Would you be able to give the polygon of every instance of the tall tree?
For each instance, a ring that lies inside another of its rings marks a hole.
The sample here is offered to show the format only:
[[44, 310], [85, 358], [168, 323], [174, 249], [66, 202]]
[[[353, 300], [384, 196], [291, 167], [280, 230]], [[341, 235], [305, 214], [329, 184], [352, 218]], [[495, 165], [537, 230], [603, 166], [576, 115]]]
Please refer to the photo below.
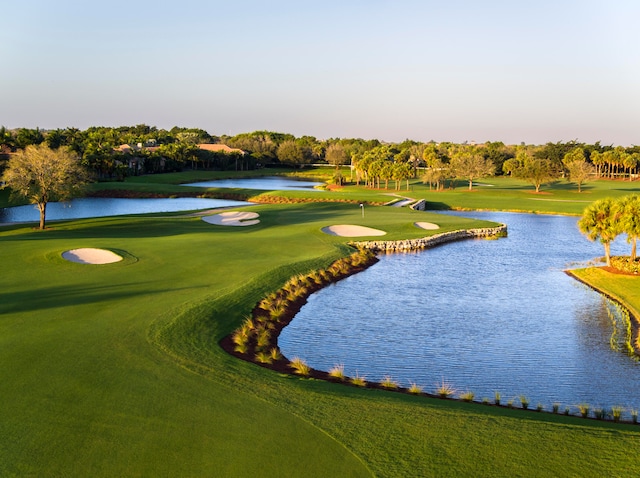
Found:
[[310, 158], [307, 157], [302, 147], [294, 140], [285, 140], [277, 147], [277, 158], [282, 163], [302, 166], [310, 162]]
[[633, 194], [619, 199], [618, 203], [620, 219], [620, 223], [619, 225], [622, 232], [627, 234], [628, 241], [632, 245], [631, 249], [630, 260], [634, 262], [636, 258], [637, 240], [640, 236], [640, 196]]
[[15, 140], [13, 136], [10, 131], [5, 128], [7, 127], [1, 126], [0, 129], [0, 154], [3, 154], [11, 152], [15, 144]]
[[563, 159], [563, 163], [568, 173], [568, 179], [571, 181], [576, 183], [580, 194], [581, 190], [582, 184], [588, 180], [593, 173], [594, 169], [593, 165], [587, 162], [584, 150], [580, 147], [576, 147], [565, 155]]
[[77, 157], [68, 149], [63, 147], [53, 150], [45, 144], [28, 146], [11, 157], [2, 176], [5, 187], [11, 188], [12, 193], [28, 199], [31, 203], [36, 205], [40, 214], [40, 229], [45, 229], [46, 211], [47, 204], [51, 201], [66, 200], [73, 196], [88, 180], [88, 175]]
[[337, 170], [340, 166], [349, 163], [349, 157], [346, 152], [342, 145], [338, 143], [333, 143], [327, 147], [325, 154], [325, 160], [330, 164], [334, 165]]
[[520, 148], [515, 157], [504, 162], [503, 167], [503, 171], [514, 176], [522, 179], [533, 184], [537, 193], [542, 185], [555, 179], [558, 177], [558, 172], [550, 159], [536, 158], [527, 148]]
[[598, 240], [604, 245], [606, 262], [607, 266], [611, 266], [610, 251], [610, 244], [617, 236], [620, 232], [620, 226], [618, 221], [620, 216], [620, 209], [614, 199], [606, 198], [594, 202], [585, 209], [581, 218], [578, 222], [578, 226], [581, 232], [586, 235], [588, 239], [592, 241]]
[[493, 176], [495, 173], [495, 165], [491, 160], [485, 159], [476, 146], [464, 146], [453, 152], [450, 163], [451, 170], [457, 178], [468, 180], [470, 192], [473, 186], [473, 181], [484, 177]]

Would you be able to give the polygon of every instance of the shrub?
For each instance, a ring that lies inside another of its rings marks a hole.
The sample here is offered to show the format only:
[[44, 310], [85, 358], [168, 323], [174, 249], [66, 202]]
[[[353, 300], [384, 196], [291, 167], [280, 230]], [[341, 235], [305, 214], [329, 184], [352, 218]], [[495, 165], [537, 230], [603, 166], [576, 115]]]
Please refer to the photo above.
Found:
[[237, 345], [244, 345], [248, 344], [250, 338], [247, 332], [244, 328], [241, 328], [233, 333], [232, 338], [233, 343]]
[[305, 361], [295, 356], [291, 361], [289, 365], [293, 370], [294, 368], [294, 373], [303, 376], [309, 376], [311, 372], [311, 368], [307, 365]]
[[330, 369], [328, 373], [330, 377], [341, 380], [345, 379], [344, 369], [344, 365], [340, 364], [339, 364]]
[[598, 408], [594, 409], [594, 415], [596, 419], [600, 420], [605, 418], [606, 412], [604, 408]]
[[436, 394], [441, 398], [452, 398], [455, 393], [455, 391], [451, 384], [447, 383], [443, 380], [436, 390]]
[[568, 405], [566, 408], [565, 406], [564, 415], [568, 416], [569, 414], [570, 416], [570, 408]]
[[234, 347], [234, 351], [239, 352], [237, 353], [245, 354], [248, 352], [249, 348], [248, 344], [244, 343], [245, 344], [236, 344]]
[[543, 404], [539, 403], [538, 403], [536, 407], [536, 409], [538, 412], [542, 412], [544, 409], [544, 408]]
[[475, 396], [473, 392], [469, 391], [468, 391], [466, 392], [465, 392], [460, 395], [460, 399], [466, 402], [472, 402]]
[[394, 381], [389, 375], [385, 376], [383, 380], [380, 384], [382, 387], [390, 390], [394, 390], [398, 388], [398, 383]]
[[494, 395], [494, 401], [495, 405], [500, 405], [501, 400], [501, 396], [500, 392], [496, 391]]
[[283, 358], [278, 348], [276, 347], [272, 347], [269, 352], [269, 354], [272, 360], [275, 361], [281, 360]]
[[615, 422], [619, 422], [623, 411], [623, 408], [618, 406], [614, 406], [611, 411], [613, 420]]
[[363, 387], [366, 385], [366, 381], [364, 376], [360, 376], [357, 372], [356, 375], [356, 376], [351, 379], [351, 383], [354, 385], [358, 386]]
[[557, 414], [559, 410], [560, 404], [558, 403], [553, 403], [552, 408], [552, 412], [555, 414]]
[[577, 407], [582, 417], [584, 418], [588, 417], [590, 409], [590, 406], [587, 404], [579, 404]]
[[529, 403], [529, 401], [527, 397], [523, 395], [521, 396], [520, 397], [520, 401], [523, 409], [528, 409]]
[[257, 331], [256, 342], [256, 346], [261, 349], [269, 346], [271, 338], [271, 331], [266, 328], [262, 328]]
[[415, 383], [411, 382], [408, 392], [412, 394], [418, 394], [422, 393], [422, 387], [418, 385]]
[[632, 419], [632, 423], [637, 424], [638, 422], [638, 410], [633, 409], [633, 410], [630, 411]]
[[266, 364], [270, 364], [274, 361], [273, 360], [270, 354], [266, 352], [261, 351], [255, 354], [255, 360], [260, 363]]

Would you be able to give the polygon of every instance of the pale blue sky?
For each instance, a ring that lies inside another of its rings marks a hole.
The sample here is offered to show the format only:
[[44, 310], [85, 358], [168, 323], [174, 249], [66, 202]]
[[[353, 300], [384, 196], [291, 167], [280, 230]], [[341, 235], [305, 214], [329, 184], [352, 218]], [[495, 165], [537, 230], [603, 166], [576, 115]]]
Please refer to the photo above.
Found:
[[212, 134], [234, 134], [262, 129], [319, 137], [359, 137], [386, 140], [487, 141], [539, 143], [573, 140], [627, 145], [640, 144], [640, 40], [636, 25], [640, 18], [639, 0], [440, 1], [330, 0], [319, 2], [287, 1], [125, 1], [21, 0], [3, 5], [0, 32], [0, 126], [42, 128], [134, 125], [144, 123], [168, 129], [175, 125], [204, 128]]

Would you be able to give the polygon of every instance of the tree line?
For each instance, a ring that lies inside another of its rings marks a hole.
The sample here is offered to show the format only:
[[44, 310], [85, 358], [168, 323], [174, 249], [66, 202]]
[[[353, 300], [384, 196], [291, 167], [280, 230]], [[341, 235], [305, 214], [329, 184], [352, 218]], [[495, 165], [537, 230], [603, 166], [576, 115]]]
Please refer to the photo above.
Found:
[[[142, 124], [134, 126], [110, 127], [91, 127], [83, 131], [76, 128], [48, 130], [21, 128], [12, 131], [0, 126], [0, 155], [22, 150], [30, 145], [46, 144], [51, 149], [68, 148], [95, 177], [101, 180], [120, 179], [133, 174], [149, 174], [193, 169], [242, 170], [265, 166], [302, 166], [314, 163], [327, 163], [336, 166], [334, 181], [340, 183], [345, 181], [339, 166], [352, 165], [352, 180], [373, 187], [388, 187], [391, 181], [397, 190], [409, 179], [419, 177], [432, 188], [452, 187], [460, 180], [466, 181], [471, 189], [475, 180], [495, 175], [509, 175], [530, 182], [537, 192], [544, 184], [563, 178], [575, 182], [579, 191], [586, 180], [599, 177], [632, 179], [637, 177], [640, 160], [640, 147], [603, 146], [599, 142], [592, 145], [575, 141], [530, 145], [506, 145], [500, 141], [474, 145], [431, 141], [426, 143], [408, 140], [398, 143], [386, 143], [358, 138], [334, 138], [320, 140], [312, 136], [296, 137], [290, 134], [266, 131], [257, 131], [230, 136], [215, 136], [202, 129], [174, 127], [168, 130]], [[244, 154], [203, 150], [199, 144], [219, 144], [242, 150]], [[121, 149], [121, 145], [132, 145], [131, 149]]]

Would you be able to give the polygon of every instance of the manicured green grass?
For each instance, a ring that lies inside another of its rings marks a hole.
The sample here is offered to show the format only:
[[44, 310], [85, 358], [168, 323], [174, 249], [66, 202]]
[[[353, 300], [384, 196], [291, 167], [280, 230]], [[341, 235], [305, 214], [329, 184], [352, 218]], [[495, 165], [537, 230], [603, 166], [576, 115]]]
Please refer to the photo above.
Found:
[[[624, 476], [636, 465], [632, 451], [640, 444], [640, 430], [637, 426], [400, 394], [283, 375], [231, 357], [218, 348], [218, 340], [238, 327], [260, 299], [284, 284], [290, 276], [324, 267], [347, 252], [346, 239], [326, 235], [319, 229], [330, 224], [357, 224], [387, 230], [386, 239], [418, 237], [435, 232], [414, 228], [414, 221], [437, 222], [445, 230], [480, 226], [482, 222], [394, 208], [367, 207], [363, 219], [358, 205], [348, 204], [256, 205], [245, 209], [260, 213], [260, 225], [242, 228], [215, 227], [196, 218], [127, 217], [55, 222], [43, 233], [23, 225], [0, 228], [1, 291], [0, 310], [0, 476], [302, 476]], [[126, 252], [124, 261], [102, 267], [64, 262], [60, 255], [66, 249], [95, 246]]]

